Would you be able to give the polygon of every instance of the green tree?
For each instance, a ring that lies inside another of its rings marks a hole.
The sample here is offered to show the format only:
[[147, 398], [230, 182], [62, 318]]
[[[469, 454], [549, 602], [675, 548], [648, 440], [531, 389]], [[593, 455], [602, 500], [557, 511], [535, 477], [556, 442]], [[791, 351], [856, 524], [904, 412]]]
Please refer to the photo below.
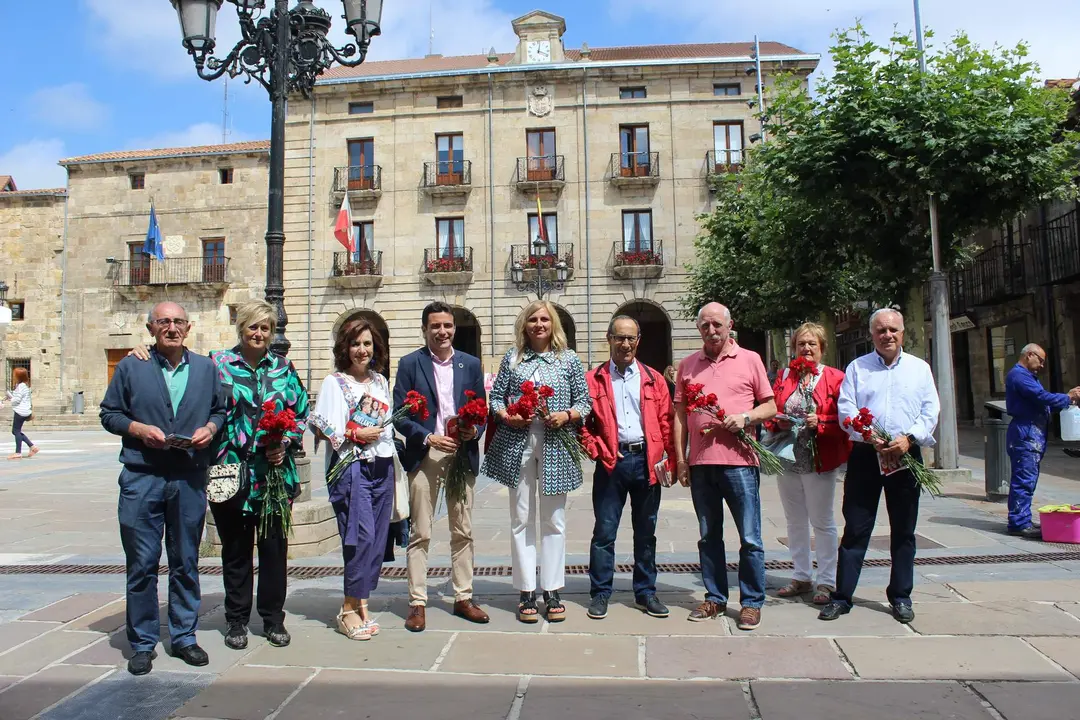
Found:
[[808, 94], [803, 79], [791, 76], [779, 79], [763, 119], [768, 142], [750, 152], [745, 172], [717, 184], [717, 209], [705, 216], [685, 305], [688, 313], [712, 298], [730, 304], [741, 323], [761, 328], [780, 327], [848, 307], [855, 300], [904, 305], [931, 270], [928, 197], [932, 192], [938, 198], [944, 267], [953, 267], [968, 258], [962, 241], [980, 227], [995, 225], [1048, 198], [1072, 192], [1077, 134], [1061, 131], [1071, 103], [1067, 92], [1044, 88], [1036, 77], [1038, 68], [1026, 59], [1026, 47], [981, 49], [961, 34], [927, 59], [927, 73], [920, 72], [918, 51], [910, 36], [894, 35], [888, 46], [878, 45], [859, 27], [837, 34], [831, 52], [836, 72], [818, 84], [816, 95]]

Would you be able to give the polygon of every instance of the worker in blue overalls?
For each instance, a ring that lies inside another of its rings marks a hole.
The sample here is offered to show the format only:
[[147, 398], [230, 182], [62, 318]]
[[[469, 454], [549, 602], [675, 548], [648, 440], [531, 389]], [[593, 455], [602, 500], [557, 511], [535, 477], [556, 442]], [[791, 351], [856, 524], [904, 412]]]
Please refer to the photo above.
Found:
[[1061, 411], [1080, 401], [1080, 387], [1074, 388], [1067, 394], [1047, 392], [1037, 377], [1046, 364], [1046, 352], [1037, 344], [1028, 344], [1022, 349], [1017, 363], [1007, 374], [1005, 383], [1007, 413], [1012, 417], [1007, 434], [1007, 448], [1011, 467], [1010, 490], [1008, 498], [1008, 534], [1031, 539], [1041, 539], [1041, 527], [1032, 521], [1031, 504], [1040, 470], [1040, 464], [1046, 449], [1048, 423], [1051, 411]]

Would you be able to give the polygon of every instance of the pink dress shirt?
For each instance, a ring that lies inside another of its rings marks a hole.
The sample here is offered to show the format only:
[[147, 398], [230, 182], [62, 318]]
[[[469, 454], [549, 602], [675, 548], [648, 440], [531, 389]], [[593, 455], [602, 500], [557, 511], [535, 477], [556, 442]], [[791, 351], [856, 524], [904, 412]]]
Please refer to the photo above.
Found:
[[436, 389], [436, 400], [438, 406], [434, 434], [439, 435], [445, 435], [448, 421], [456, 415], [456, 409], [454, 397], [454, 383], [453, 352], [445, 362], [439, 360], [434, 354], [431, 355]]
[[[684, 381], [703, 384], [705, 394], [716, 393], [719, 405], [729, 416], [751, 411], [757, 403], [766, 402], [774, 396], [764, 365], [759, 355], [732, 342], [726, 352], [712, 361], [702, 349], [683, 359], [679, 366], [674, 397], [675, 404], [685, 402]], [[687, 413], [689, 441], [688, 464], [693, 465], [722, 465], [745, 466], [757, 465], [756, 457], [735, 435], [721, 428], [716, 428], [703, 436], [700, 430], [716, 422], [709, 414], [695, 412]]]

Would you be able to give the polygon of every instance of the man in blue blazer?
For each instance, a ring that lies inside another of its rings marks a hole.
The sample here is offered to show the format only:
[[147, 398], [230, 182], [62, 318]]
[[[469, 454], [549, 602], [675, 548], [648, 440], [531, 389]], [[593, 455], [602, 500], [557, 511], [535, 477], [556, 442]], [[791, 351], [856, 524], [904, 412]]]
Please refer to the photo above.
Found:
[[402, 357], [398, 365], [394, 389], [394, 408], [401, 407], [409, 391], [417, 391], [426, 398], [431, 415], [425, 422], [408, 415], [394, 425], [405, 438], [405, 451], [400, 458], [409, 478], [410, 500], [410, 536], [407, 551], [407, 562], [410, 610], [405, 626], [412, 632], [424, 631], [426, 624], [428, 554], [435, 504], [441, 482], [445, 480], [453, 457], [463, 442], [471, 473], [464, 502], [447, 501], [451, 541], [452, 583], [455, 595], [454, 614], [476, 623], [488, 623], [489, 617], [473, 600], [473, 569], [474, 551], [471, 517], [475, 479], [479, 466], [479, 428], [461, 431], [456, 440], [447, 435], [447, 424], [467, 401], [465, 392], [470, 390], [486, 400], [486, 394], [480, 362], [476, 357], [454, 349], [455, 323], [452, 309], [446, 303], [434, 302], [423, 308], [422, 327], [427, 346]]
[[209, 358], [189, 352], [183, 345], [191, 326], [184, 308], [174, 302], [157, 303], [148, 316], [147, 328], [155, 340], [149, 363], [129, 356], [119, 363], [100, 407], [100, 418], [104, 429], [123, 438], [118, 516], [127, 569], [126, 617], [127, 637], [133, 651], [127, 669], [134, 675], [150, 673], [159, 637], [157, 574], [164, 531], [169, 568], [169, 592], [168, 613], [172, 654], [194, 667], [208, 664], [208, 656], [195, 640], [201, 597], [198, 570], [199, 551], [206, 508], [206, 471], [211, 459], [210, 442], [225, 420], [225, 403], [217, 370]]

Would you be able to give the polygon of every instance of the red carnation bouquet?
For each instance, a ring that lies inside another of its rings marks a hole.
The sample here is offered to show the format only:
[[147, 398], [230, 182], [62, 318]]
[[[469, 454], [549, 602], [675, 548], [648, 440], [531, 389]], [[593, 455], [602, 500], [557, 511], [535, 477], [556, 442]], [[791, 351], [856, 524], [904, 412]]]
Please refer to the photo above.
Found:
[[[797, 379], [797, 391], [802, 395], [803, 405], [807, 414], [816, 414], [816, 405], [813, 399], [813, 386], [812, 381], [808, 379], [818, 375], [820, 371], [816, 362], [803, 356], [799, 356], [791, 361], [789, 365], [789, 370]], [[818, 460], [817, 443], [816, 438], [817, 430], [808, 430], [809, 441], [808, 442], [812, 465], [815, 469], [819, 467]]]
[[[487, 423], [489, 409], [486, 400], [468, 389], [465, 393], [467, 401], [460, 409], [457, 415], [447, 422], [447, 435], [456, 440], [463, 430], [474, 429]], [[447, 501], [462, 502], [466, 499], [466, 491], [469, 468], [467, 453], [465, 447], [461, 445], [451, 461], [444, 487]]]
[[[726, 418], [726, 411], [718, 406], [718, 398], [714, 393], [704, 394], [704, 384], [696, 383], [691, 383], [688, 379], [684, 379], [683, 384], [686, 405], [688, 411], [701, 413], [713, 418], [714, 422], [700, 430], [703, 436], [708, 434], [717, 427], [722, 427], [722, 423]], [[774, 454], [763, 447], [758, 440], [744, 430], [738, 430], [735, 434], [740, 441], [749, 447], [757, 459], [762, 472], [771, 475], [778, 475], [783, 474], [784, 468], [779, 458]]]
[[[421, 421], [427, 420], [430, 416], [426, 399], [419, 391], [411, 390], [407, 394], [405, 399], [400, 407], [380, 422], [378, 427], [384, 428], [409, 415], [414, 415]], [[330, 470], [327, 475], [326, 482], [328, 488], [338, 481], [343, 475], [348, 466], [358, 459], [355, 449], [350, 447], [349, 451], [341, 453], [339, 460]], [[358, 423], [350, 419], [346, 422], [345, 434], [346, 438], [350, 437], [352, 431], [372, 426]]]
[[[902, 469], [910, 470], [920, 488], [935, 497], [941, 496], [942, 490], [940, 482], [935, 474], [908, 452], [901, 457], [900, 466], [894, 467], [888, 466], [879, 454], [878, 459], [882, 474], [887, 475]], [[887, 444], [892, 442], [893, 438], [876, 420], [868, 408], [861, 408], [855, 417], [844, 418], [843, 427], [853, 429], [862, 436], [865, 442], [875, 444], [875, 440]]]
[[[273, 526], [273, 518], [277, 517], [282, 532], [287, 536], [292, 533], [291, 501], [286, 485], [286, 470], [284, 465], [275, 465], [268, 463], [265, 478], [259, 489], [262, 501], [259, 513], [259, 537], [265, 539]], [[261, 444], [267, 449], [279, 449], [287, 433], [299, 433], [294, 411], [287, 408], [277, 412], [274, 400], [268, 400], [262, 406], [262, 416], [257, 425], [257, 430], [264, 433]]]
[[[550, 413], [547, 401], [554, 396], [554, 390], [550, 386], [542, 385], [538, 386], [531, 381], [524, 381], [520, 387], [521, 395], [518, 400], [507, 407], [507, 414], [515, 415], [530, 421], [536, 414], [545, 419]], [[568, 424], [556, 429], [548, 428], [575, 462], [579, 467], [587, 455], [576, 433]]]

